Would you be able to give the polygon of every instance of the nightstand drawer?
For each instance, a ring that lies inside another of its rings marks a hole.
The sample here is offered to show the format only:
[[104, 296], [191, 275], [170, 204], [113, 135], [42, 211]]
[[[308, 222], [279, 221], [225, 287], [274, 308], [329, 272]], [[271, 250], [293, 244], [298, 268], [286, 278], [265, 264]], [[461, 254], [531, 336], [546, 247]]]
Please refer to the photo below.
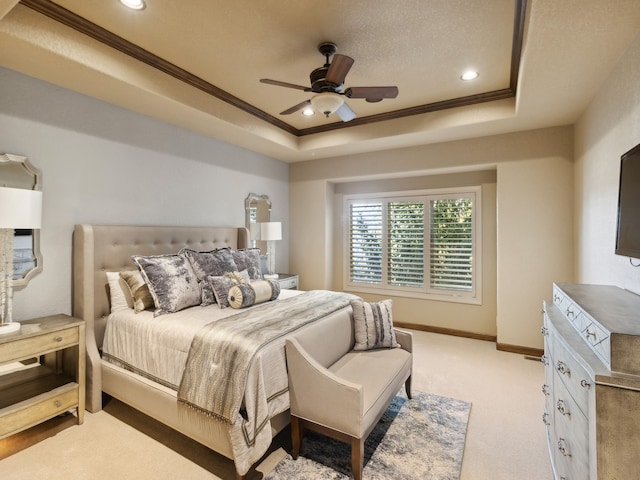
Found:
[[59, 350], [78, 344], [79, 340], [79, 334], [77, 326], [67, 329], [49, 332], [37, 336], [22, 338], [6, 344], [0, 350], [0, 364], [7, 362], [20, 360], [33, 357], [35, 352], [40, 355]]
[[70, 382], [53, 390], [41, 394], [37, 396], [16, 404], [0, 409], [0, 438], [7, 436], [35, 425], [39, 423], [44, 419], [51, 418], [73, 408], [78, 407], [79, 393], [79, 388], [78, 384], [74, 382]]
[[297, 290], [299, 286], [299, 276], [295, 274], [285, 274], [281, 273], [277, 279], [281, 289], [288, 289]]

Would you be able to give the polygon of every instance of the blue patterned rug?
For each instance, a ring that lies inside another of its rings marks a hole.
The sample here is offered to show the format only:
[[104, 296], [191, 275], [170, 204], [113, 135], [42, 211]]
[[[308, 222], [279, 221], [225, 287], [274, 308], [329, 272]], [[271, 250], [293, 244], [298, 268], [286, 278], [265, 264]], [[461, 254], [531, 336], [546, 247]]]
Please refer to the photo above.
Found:
[[[362, 477], [367, 480], [459, 480], [468, 420], [471, 403], [427, 393], [415, 392], [412, 399], [408, 400], [403, 389], [395, 398], [365, 443], [365, 465]], [[295, 461], [288, 454], [264, 480], [339, 480], [351, 478], [351, 458], [349, 445], [308, 431], [304, 435], [300, 457]]]

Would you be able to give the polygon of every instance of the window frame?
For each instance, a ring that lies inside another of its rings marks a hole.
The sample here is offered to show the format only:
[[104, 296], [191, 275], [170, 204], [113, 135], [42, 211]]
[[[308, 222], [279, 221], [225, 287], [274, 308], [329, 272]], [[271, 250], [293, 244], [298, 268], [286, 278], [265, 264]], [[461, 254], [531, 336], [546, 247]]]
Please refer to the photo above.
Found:
[[[482, 301], [482, 186], [468, 186], [464, 187], [443, 188], [409, 191], [360, 194], [349, 194], [344, 196], [343, 205], [343, 289], [351, 292], [384, 295], [441, 301], [481, 305]], [[463, 291], [431, 288], [430, 282], [430, 230], [431, 200], [460, 198], [471, 197], [473, 202], [472, 227], [472, 291]], [[424, 286], [416, 287], [390, 285], [388, 277], [388, 202], [411, 201], [420, 200], [424, 202], [424, 257], [425, 263]], [[382, 202], [382, 251], [382, 284], [372, 284], [351, 281], [350, 262], [350, 238], [351, 218], [350, 205], [358, 202]]]

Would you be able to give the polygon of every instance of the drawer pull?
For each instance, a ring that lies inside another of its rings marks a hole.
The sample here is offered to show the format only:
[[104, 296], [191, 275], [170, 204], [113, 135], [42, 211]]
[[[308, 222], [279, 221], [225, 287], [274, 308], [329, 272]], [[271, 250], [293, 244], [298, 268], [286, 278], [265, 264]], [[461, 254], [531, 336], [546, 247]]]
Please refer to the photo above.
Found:
[[542, 423], [543, 421], [544, 425], [549, 426], [550, 424], [549, 419], [549, 415], [548, 413], [544, 413], [542, 416]]
[[551, 395], [550, 394], [550, 387], [548, 385], [544, 384], [542, 387], [542, 393], [547, 396]]
[[540, 359], [542, 363], [546, 366], [549, 365], [549, 361], [547, 356], [546, 355], [542, 355]]
[[62, 342], [63, 338], [62, 336], [59, 336], [55, 338], [55, 341], [59, 343]]
[[555, 303], [558, 303], [560, 300], [560, 296], [556, 294], [555, 294], [553, 298]]
[[560, 438], [558, 442], [558, 448], [562, 455], [566, 457], [570, 457], [571, 455], [569, 452], [564, 438]]
[[571, 318], [575, 317], [575, 312], [568, 307], [565, 312], [567, 317], [569, 318], [570, 316]]
[[59, 400], [55, 400], [54, 404], [56, 408], [60, 408], [62, 406], [62, 402]]
[[571, 373], [569, 367], [562, 361], [558, 361], [556, 365], [556, 367], [557, 371], [569, 377], [571, 376]]
[[588, 328], [586, 331], [585, 335], [587, 340], [590, 341], [595, 344], [597, 340], [597, 336], [596, 332], [591, 330]]
[[556, 405], [558, 410], [562, 415], [571, 417], [571, 415], [565, 403], [561, 398], [560, 400], [558, 400]]
[[547, 328], [543, 326], [541, 329], [541, 333], [543, 336], [547, 336], [548, 334], [548, 330]]
[[580, 385], [584, 388], [585, 388], [589, 389], [591, 385], [587, 380], [583, 379], [582, 381], [581, 379]]

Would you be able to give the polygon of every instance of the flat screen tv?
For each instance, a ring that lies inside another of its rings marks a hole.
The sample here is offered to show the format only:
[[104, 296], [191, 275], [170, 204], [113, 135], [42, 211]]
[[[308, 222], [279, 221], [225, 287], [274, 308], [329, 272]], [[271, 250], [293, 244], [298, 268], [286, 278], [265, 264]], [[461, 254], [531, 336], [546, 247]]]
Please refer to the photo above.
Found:
[[640, 258], [640, 144], [621, 156], [621, 163], [619, 189], [617, 232], [615, 254], [635, 258]]

